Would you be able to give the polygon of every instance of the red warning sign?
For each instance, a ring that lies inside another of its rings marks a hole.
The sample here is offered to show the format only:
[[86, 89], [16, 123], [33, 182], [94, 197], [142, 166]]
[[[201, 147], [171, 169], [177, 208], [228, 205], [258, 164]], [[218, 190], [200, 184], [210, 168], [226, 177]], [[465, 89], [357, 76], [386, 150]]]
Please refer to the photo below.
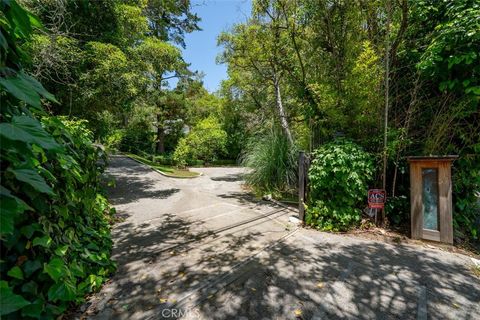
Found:
[[369, 208], [383, 209], [386, 199], [386, 194], [385, 190], [381, 189], [371, 189], [369, 190], [368, 191], [368, 204]]

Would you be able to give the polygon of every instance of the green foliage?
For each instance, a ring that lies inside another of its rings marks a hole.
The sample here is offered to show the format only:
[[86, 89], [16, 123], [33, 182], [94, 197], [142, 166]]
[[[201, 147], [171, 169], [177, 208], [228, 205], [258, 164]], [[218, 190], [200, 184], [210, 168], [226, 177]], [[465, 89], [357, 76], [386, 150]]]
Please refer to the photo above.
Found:
[[[406, 136], [410, 142], [403, 155], [448, 154], [456, 154], [460, 156], [454, 163], [453, 174], [454, 229], [456, 241], [478, 241], [480, 211], [478, 207], [478, 199], [474, 194], [479, 190], [478, 177], [478, 146], [480, 134], [480, 116], [478, 86], [480, 59], [478, 52], [479, 43], [478, 18], [480, 7], [477, 1], [468, 0], [450, 1], [426, 1], [410, 2], [409, 25], [404, 45], [398, 56], [400, 68], [396, 75], [399, 105], [410, 106], [396, 118], [405, 117]], [[403, 185], [408, 187], [408, 180], [403, 178]]]
[[[77, 40], [64, 35], [52, 36], [43, 33], [33, 35], [31, 40], [23, 45], [25, 49], [31, 57], [31, 72], [36, 75], [37, 79], [44, 84], [51, 84], [52, 89], [57, 89], [63, 84], [67, 84], [77, 77], [81, 67], [81, 63], [86, 57], [84, 53], [81, 49], [81, 44]], [[68, 91], [63, 93], [69, 95], [69, 99], [73, 98], [71, 95], [71, 86]], [[53, 105], [52, 108], [57, 109], [61, 107], [58, 105]]]
[[122, 129], [115, 129], [111, 135], [106, 139], [107, 143], [111, 143], [110, 149], [113, 145], [115, 149], [126, 152], [138, 153], [143, 152], [152, 153], [153, 149], [154, 139], [153, 112], [154, 108], [148, 106], [143, 103], [137, 103], [132, 109], [127, 116], [128, 122], [124, 125]]
[[[241, 108], [246, 133], [263, 130], [264, 119], [277, 118], [277, 122], [290, 125], [295, 144], [310, 151], [339, 135], [355, 141], [378, 159], [385, 151], [388, 159], [386, 183], [387, 193], [397, 195], [387, 201], [388, 216], [393, 223], [404, 223], [408, 221], [408, 208], [407, 204], [409, 183], [405, 160], [408, 155], [459, 154], [460, 158], [454, 172], [455, 229], [459, 237], [478, 238], [478, 225], [476, 165], [472, 160], [480, 134], [479, 84], [480, 60], [479, 24], [480, 4], [474, 0], [444, 1], [429, 0], [415, 1], [405, 0], [389, 2], [382, 1], [276, 0], [257, 0], [252, 2], [252, 13], [248, 19], [220, 35], [218, 39], [224, 50], [219, 60], [227, 64], [229, 79], [223, 83], [222, 94], [231, 106]], [[384, 110], [386, 93], [385, 79], [386, 44], [387, 37], [389, 45], [389, 103], [387, 145], [383, 151]], [[309, 204], [318, 216], [341, 215], [322, 198], [320, 205]], [[377, 164], [374, 175], [379, 183], [382, 166]], [[348, 211], [349, 216], [359, 217], [359, 211]], [[333, 229], [337, 221], [323, 223]], [[284, 116], [279, 107], [279, 95], [283, 104]], [[234, 126], [235, 121], [224, 127]]]
[[246, 147], [242, 156], [242, 164], [252, 169], [246, 177], [247, 183], [251, 185], [260, 192], [273, 192], [282, 194], [292, 192], [297, 184], [298, 160], [298, 156], [296, 147], [290, 145], [288, 139], [279, 128], [274, 128], [267, 131], [261, 135], [252, 137]]
[[140, 71], [133, 67], [129, 58], [120, 48], [112, 44], [91, 41], [86, 44], [86, 56], [85, 63], [89, 69], [81, 74], [79, 81], [82, 90], [81, 94], [77, 100], [80, 104], [77, 111], [82, 111], [82, 116], [86, 115], [91, 119], [95, 119], [98, 114], [104, 110], [108, 110], [115, 113], [121, 112], [125, 113], [129, 111], [131, 106], [131, 100], [135, 98], [141, 91], [146, 82], [145, 78]]
[[445, 2], [445, 8], [440, 9], [432, 6], [425, 6], [419, 10], [435, 10], [443, 13], [431, 36], [429, 45], [423, 54], [417, 66], [428, 76], [434, 80], [438, 81], [440, 90], [456, 91], [465, 92], [465, 94], [475, 96], [478, 103], [480, 96], [480, 56], [478, 48], [480, 47], [480, 35], [478, 21], [480, 14], [480, 4], [474, 0], [462, 0], [458, 1]]
[[141, 67], [152, 76], [157, 78], [160, 81], [164, 73], [176, 71], [183, 66], [183, 62], [181, 59], [181, 53], [178, 48], [170, 44], [154, 38], [148, 38], [137, 47], [134, 50], [140, 59], [137, 63], [141, 64], [145, 64]]
[[[198, 17], [192, 13], [190, 1], [170, 0], [136, 0], [128, 1], [106, 0], [90, 2], [81, 0], [40, 2], [32, 0], [24, 0], [25, 4], [46, 23], [46, 29], [35, 33], [31, 39], [21, 47], [33, 57], [28, 65], [29, 71], [37, 76], [49, 91], [54, 93], [61, 104], [49, 105], [48, 110], [56, 114], [66, 114], [88, 119], [96, 138], [101, 138], [97, 131], [101, 113], [106, 110], [115, 115], [117, 122], [114, 129], [125, 129], [134, 107], [147, 101], [151, 105], [155, 104], [163, 114], [162, 105], [157, 98], [167, 91], [167, 84], [164, 78], [167, 71], [170, 76], [190, 75], [178, 49], [170, 41], [182, 43], [184, 35], [197, 29]], [[178, 119], [177, 113], [172, 119]]]
[[357, 137], [363, 140], [361, 145], [367, 145], [372, 142], [372, 138], [378, 135], [381, 131], [381, 127], [377, 125], [381, 122], [383, 102], [383, 95], [381, 91], [381, 86], [383, 79], [383, 69], [380, 62], [380, 57], [369, 41], [365, 41], [362, 45], [362, 50], [354, 62], [352, 69], [345, 82], [346, 100], [346, 112], [344, 113], [347, 117], [345, 131], [349, 133], [349, 136]]
[[176, 164], [180, 167], [185, 167], [188, 163], [189, 160], [192, 159], [194, 148], [194, 147], [189, 145], [187, 139], [185, 138], [181, 138], [176, 148], [174, 153], [173, 158]]
[[246, 113], [238, 102], [232, 99], [231, 95], [222, 88], [224, 97], [222, 100], [221, 117], [223, 120], [223, 128], [228, 136], [226, 148], [227, 150], [227, 158], [236, 161], [244, 148], [248, 139], [248, 124], [245, 118]]
[[[165, 131], [165, 151], [168, 153], [173, 153], [179, 141], [184, 135], [183, 130], [184, 126], [184, 122], [181, 120], [177, 121], [169, 121], [167, 127]], [[164, 154], [165, 157], [168, 157], [167, 154]]]
[[2, 297], [0, 301], [0, 315], [6, 315], [11, 313], [22, 308], [27, 307], [31, 304], [21, 296], [13, 293], [11, 288], [8, 287], [8, 282], [4, 281], [0, 281], [0, 297]]
[[185, 166], [189, 160], [202, 160], [206, 162], [211, 162], [218, 158], [222, 154], [226, 152], [225, 147], [227, 140], [227, 135], [216, 118], [211, 116], [199, 122], [185, 138], [180, 139], [173, 156], [174, 161], [180, 166]]
[[[152, 152], [153, 145], [154, 141], [154, 135], [152, 131], [152, 125], [144, 118], [134, 118], [129, 123], [125, 129], [121, 134], [121, 139], [119, 146], [119, 150], [127, 152], [133, 152], [135, 153], [141, 151], [148, 152]], [[120, 134], [118, 130], [116, 134]]]
[[132, 45], [140, 38], [147, 35], [148, 31], [148, 21], [147, 17], [143, 15], [141, 6], [134, 6], [126, 4], [119, 4], [115, 7], [117, 15], [118, 20], [119, 32], [122, 36], [119, 40], [124, 46]]
[[[196, 14], [191, 12], [191, 0], [149, 0], [145, 9], [146, 14], [149, 20], [151, 31], [154, 35], [162, 40], [177, 43], [184, 47], [185, 46], [184, 39], [185, 34], [200, 29], [197, 24], [201, 20]], [[141, 3], [144, 0], [136, 0]]]
[[407, 225], [410, 221], [410, 204], [406, 196], [402, 195], [403, 196], [388, 197], [387, 202], [385, 204], [385, 209], [388, 220], [392, 225], [400, 226], [401, 225]]
[[161, 165], [164, 165], [171, 166], [175, 165], [175, 161], [173, 159], [173, 155], [171, 154], [162, 154], [164, 155], [159, 155], [153, 156], [152, 162], [153, 161]]
[[118, 129], [113, 131], [110, 135], [108, 135], [104, 141], [104, 145], [107, 151], [115, 151], [120, 150], [122, 142], [124, 138], [125, 131], [121, 129]]
[[107, 201], [101, 193], [100, 178], [106, 159], [102, 151], [92, 144], [92, 134], [86, 127], [85, 121], [70, 120], [63, 118], [46, 116], [41, 107], [41, 98], [56, 102], [53, 96], [45, 90], [41, 84], [22, 70], [21, 66], [25, 58], [17, 45], [29, 39], [32, 27], [40, 27], [38, 20], [19, 6], [14, 0], [0, 2], [2, 13], [0, 20], [2, 48], [0, 78], [1, 119], [0, 126], [0, 198], [1, 210], [0, 233], [0, 315], [10, 318], [35, 318], [48, 319], [55, 318], [65, 311], [71, 304], [83, 301], [85, 295], [100, 287], [114, 267], [109, 257], [112, 244], [110, 237], [110, 220], [111, 210]]
[[[100, 176], [105, 160], [102, 151], [91, 144], [92, 133], [86, 129], [86, 122], [47, 117], [42, 120], [42, 126], [33, 127], [33, 117], [30, 133], [35, 139], [16, 140], [17, 136], [12, 136], [9, 131], [3, 132], [1, 147], [2, 159], [5, 169], [2, 173], [2, 226], [1, 230], [2, 244], [2, 277], [19, 297], [29, 301], [29, 305], [18, 312], [25, 316], [27, 312], [32, 317], [53, 317], [64, 311], [68, 307], [70, 302], [81, 302], [84, 295], [98, 288], [113, 269], [113, 265], [109, 258], [112, 243], [110, 239], [110, 208], [106, 199], [101, 195]], [[13, 121], [26, 118], [26, 116], [14, 116]], [[24, 291], [27, 285], [35, 289]], [[56, 308], [48, 308], [49, 303]], [[32, 304], [39, 307], [33, 309]]]
[[365, 202], [369, 183], [373, 175], [372, 156], [364, 151], [357, 145], [348, 141], [340, 140], [322, 146], [315, 151], [308, 175], [310, 183], [310, 190], [306, 218], [306, 223], [317, 227], [323, 230], [331, 230], [336, 231], [348, 229], [360, 221], [361, 215], [360, 204]]
[[105, 143], [107, 139], [115, 133], [115, 129], [118, 125], [118, 121], [114, 115], [114, 114], [106, 110], [102, 110], [104, 111], [97, 113], [94, 134], [95, 138], [100, 141]]
[[[202, 120], [211, 116], [219, 117], [221, 112], [221, 108], [222, 106], [221, 101], [218, 97], [213, 94], [208, 93], [203, 87], [199, 87], [196, 91], [195, 88], [190, 89], [189, 95], [187, 99], [187, 116], [189, 123], [194, 124], [199, 122]], [[192, 87], [196, 84], [192, 84], [191, 87]]]
[[469, 239], [478, 240], [480, 237], [480, 160], [480, 142], [478, 142], [454, 163], [453, 179], [454, 212], [453, 216], [454, 226], [457, 235], [464, 240]]

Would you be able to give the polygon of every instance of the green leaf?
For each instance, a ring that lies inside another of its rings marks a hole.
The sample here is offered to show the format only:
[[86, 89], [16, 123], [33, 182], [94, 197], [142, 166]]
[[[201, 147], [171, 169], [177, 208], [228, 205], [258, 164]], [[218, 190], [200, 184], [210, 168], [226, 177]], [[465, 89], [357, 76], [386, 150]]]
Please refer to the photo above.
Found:
[[30, 12], [27, 11], [27, 12], [31, 26], [40, 29], [44, 29], [44, 28], [39, 18]]
[[75, 261], [73, 261], [68, 267], [70, 271], [71, 271], [73, 276], [80, 277], [84, 277], [85, 274], [83, 266], [79, 264]]
[[59, 256], [64, 256], [67, 251], [69, 247], [68, 245], [64, 245], [64, 246], [59, 247], [56, 249], [55, 250], [55, 254]]
[[55, 151], [62, 151], [62, 146], [58, 144], [50, 134], [46, 132], [38, 120], [34, 118], [25, 115], [23, 116], [14, 116], [11, 123], [0, 123], [0, 137], [15, 141], [21, 141], [29, 144], [33, 143], [37, 144], [45, 149]]
[[41, 262], [38, 260], [30, 260], [26, 262], [23, 267], [25, 275], [28, 277], [34, 273], [37, 270], [41, 268]]
[[28, 12], [19, 5], [18, 5], [16, 1], [8, 1], [9, 10], [5, 10], [5, 15], [8, 19], [15, 27], [15, 33], [18, 33], [21, 38], [25, 39], [29, 38], [32, 31], [29, 17]]
[[38, 223], [33, 223], [22, 227], [20, 230], [20, 231], [23, 235], [29, 239], [31, 238], [35, 231], [38, 231], [42, 229]]
[[19, 74], [14, 77], [0, 78], [0, 84], [4, 87], [6, 91], [18, 99], [24, 101], [29, 105], [41, 110], [41, 103], [40, 96], [33, 87], [32, 84], [27, 81]]
[[14, 220], [18, 213], [17, 204], [15, 200], [11, 198], [4, 197], [0, 197], [1, 200], [0, 205], [1, 210], [0, 219], [0, 234], [12, 234], [14, 230]]
[[45, 193], [51, 195], [55, 195], [55, 194], [50, 186], [48, 186], [43, 177], [38, 174], [35, 170], [31, 169], [12, 169], [10, 168], [6, 171], [13, 173], [18, 180], [28, 184], [36, 190], [42, 193]]
[[469, 87], [464, 91], [468, 94], [473, 93], [475, 95], [480, 95], [480, 86], [477, 86], [473, 87]]
[[27, 300], [25, 300], [22, 296], [14, 294], [6, 281], [0, 281], [0, 315], [6, 315], [13, 312], [18, 310], [30, 304]]
[[25, 102], [29, 105], [41, 111], [41, 104], [40, 95], [51, 101], [58, 103], [54, 96], [50, 93], [34, 78], [30, 76], [22, 71], [19, 72], [17, 72], [15, 76], [5, 77], [0, 78], [0, 83], [6, 90], [9, 93], [16, 97], [16, 98]]
[[46, 236], [42, 237], [38, 237], [34, 238], [33, 242], [33, 246], [37, 246], [39, 245], [48, 248], [50, 245], [52, 241], [52, 240], [49, 236]]
[[34, 281], [30, 281], [25, 283], [22, 285], [22, 292], [27, 293], [29, 293], [33, 295], [37, 295], [38, 287], [37, 283]]
[[14, 220], [17, 216], [23, 212], [28, 209], [32, 210], [33, 209], [29, 206], [22, 200], [12, 195], [11, 195], [10, 191], [2, 186], [0, 197], [0, 208], [1, 212], [0, 217], [0, 234], [9, 234], [13, 233], [14, 227]]
[[0, 137], [6, 139], [17, 141], [20, 141], [30, 143], [34, 142], [34, 138], [29, 134], [20, 128], [10, 123], [1, 123], [0, 126]]
[[41, 299], [36, 299], [33, 303], [22, 308], [21, 313], [23, 317], [29, 317], [37, 319], [40, 318], [42, 311], [43, 313], [45, 301]]
[[13, 234], [14, 221], [17, 216], [21, 213], [28, 209], [32, 210], [33, 209], [22, 200], [10, 194], [8, 190], [3, 187], [1, 189], [8, 191], [8, 195], [4, 191], [0, 196], [0, 210], [2, 214], [0, 216], [0, 235], [5, 234]]
[[64, 263], [62, 259], [58, 258], [53, 258], [48, 264], [44, 264], [44, 272], [48, 273], [52, 279], [56, 282], [64, 275]]
[[47, 132], [45, 130], [37, 119], [27, 116], [16, 116], [12, 118], [12, 124], [30, 134], [33, 138], [33, 142], [37, 144], [45, 149], [50, 150], [54, 150], [58, 151], [62, 149], [62, 146], [56, 142], [52, 136]]
[[39, 82], [34, 78], [27, 74], [23, 73], [22, 75], [23, 79], [29, 83], [35, 90], [36, 92], [45, 98], [53, 102], [59, 103], [52, 94], [47, 91], [42, 85], [40, 82]]
[[7, 275], [13, 278], [19, 279], [22, 280], [24, 279], [23, 273], [19, 266], [16, 266], [12, 268], [7, 272]]
[[55, 301], [59, 300], [64, 301], [70, 301], [74, 299], [75, 299], [76, 293], [76, 289], [74, 285], [67, 281], [62, 281], [64, 282], [57, 283], [52, 286], [49, 290], [48, 293], [48, 297], [50, 301]]
[[6, 52], [8, 48], [8, 43], [6, 39], [3, 34], [3, 33], [0, 32], [0, 49], [3, 49], [4, 52]]

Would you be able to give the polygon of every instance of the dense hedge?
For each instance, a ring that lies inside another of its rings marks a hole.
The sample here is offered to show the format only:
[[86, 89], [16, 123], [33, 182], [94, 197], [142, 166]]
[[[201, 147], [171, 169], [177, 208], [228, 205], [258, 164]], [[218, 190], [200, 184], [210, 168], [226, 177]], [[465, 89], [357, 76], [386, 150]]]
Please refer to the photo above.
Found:
[[372, 156], [364, 151], [357, 145], [348, 141], [340, 140], [322, 146], [314, 152], [314, 157], [308, 175], [310, 182], [310, 191], [306, 217], [306, 223], [324, 230], [330, 230], [334, 231], [345, 230], [359, 222], [361, 218], [360, 204], [365, 202], [369, 183], [373, 174]]
[[[2, 221], [1, 228], [1, 314], [10, 314], [13, 319], [22, 316], [50, 318], [65, 311], [69, 304], [82, 301], [85, 294], [99, 287], [114, 267], [108, 256], [111, 249], [110, 228], [109, 223], [111, 211], [107, 201], [100, 192], [100, 175], [105, 164], [105, 157], [101, 150], [91, 143], [91, 134], [80, 121], [67, 121], [52, 117], [42, 119], [45, 129], [28, 116], [14, 116], [11, 123], [4, 123], [0, 125], [2, 135], [1, 152], [2, 169], [1, 174]], [[35, 141], [19, 141], [17, 136], [8, 136], [7, 125], [42, 138], [38, 146]]]
[[42, 98], [56, 103], [55, 98], [45, 90], [41, 84], [21, 69], [25, 56], [18, 46], [29, 37], [33, 27], [41, 28], [40, 22], [13, 0], [0, 0], [2, 45], [0, 49], [0, 198], [1, 212], [0, 219], [0, 316], [4, 319], [33, 318], [52, 319], [63, 313], [68, 307], [83, 300], [86, 294], [98, 288], [115, 267], [109, 256], [112, 244], [109, 224], [112, 211], [101, 192], [100, 177], [105, 164], [105, 157], [102, 150], [92, 144], [92, 135], [83, 122], [48, 116], [42, 109]]
[[207, 163], [217, 160], [221, 155], [226, 153], [227, 134], [221, 127], [221, 125], [215, 117], [210, 117], [202, 120], [198, 123], [186, 137], [180, 139], [173, 155], [173, 159], [178, 166], [182, 167], [192, 163], [192, 160], [201, 160]]

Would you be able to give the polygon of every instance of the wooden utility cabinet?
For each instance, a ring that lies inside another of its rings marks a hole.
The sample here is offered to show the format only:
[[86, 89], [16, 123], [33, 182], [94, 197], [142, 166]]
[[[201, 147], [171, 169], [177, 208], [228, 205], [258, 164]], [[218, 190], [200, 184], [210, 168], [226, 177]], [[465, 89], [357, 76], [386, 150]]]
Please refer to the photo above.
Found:
[[410, 165], [411, 216], [411, 237], [414, 239], [423, 239], [453, 244], [452, 205], [452, 192], [451, 169], [452, 162], [459, 156], [413, 156], [407, 158]]

